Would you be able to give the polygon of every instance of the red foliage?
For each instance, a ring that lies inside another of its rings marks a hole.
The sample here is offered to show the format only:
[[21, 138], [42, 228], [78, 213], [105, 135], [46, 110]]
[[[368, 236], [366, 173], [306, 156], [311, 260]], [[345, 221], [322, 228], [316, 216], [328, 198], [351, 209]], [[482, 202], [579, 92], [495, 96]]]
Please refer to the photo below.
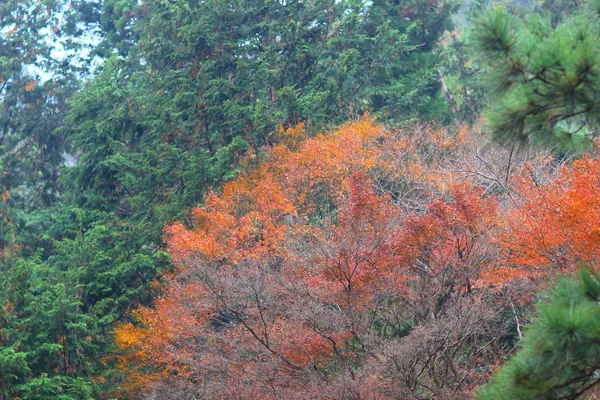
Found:
[[[488, 195], [471, 180], [453, 183], [439, 170], [438, 155], [458, 149], [470, 140], [463, 129], [455, 138], [443, 131], [423, 129], [424, 142], [407, 140], [404, 132], [386, 132], [369, 121], [346, 125], [336, 132], [302, 141], [299, 128], [284, 133], [283, 144], [271, 149], [267, 159], [246, 174], [225, 185], [221, 194], [208, 194], [204, 206], [192, 211], [195, 223], [191, 230], [178, 223], [168, 227], [168, 250], [178, 267], [174, 275], [165, 277], [168, 289], [152, 308], [138, 309], [139, 325], [121, 325], [117, 330], [117, 344], [123, 350], [122, 365], [129, 373], [131, 389], [153, 390], [163, 383], [183, 381], [203, 390], [209, 398], [276, 398], [372, 398], [411, 397], [422, 391], [441, 398], [448, 393], [464, 393], [486, 374], [469, 372], [485, 358], [495, 358], [501, 351], [491, 347], [501, 330], [494, 328], [496, 301], [487, 300], [480, 274], [492, 268], [497, 248], [491, 241], [498, 223], [498, 198]], [[395, 195], [413, 193], [409, 208], [397, 203]], [[478, 357], [458, 357], [471, 352]]]
[[501, 271], [506, 278], [513, 279], [517, 276], [535, 278], [541, 278], [557, 273], [572, 272], [583, 266], [588, 266], [594, 271], [598, 269], [598, 262], [600, 255], [600, 160], [587, 157], [576, 161], [571, 165], [562, 167], [556, 177], [546, 184], [541, 184], [534, 179], [528, 169], [517, 179], [519, 199], [517, 206], [509, 210], [503, 219], [504, 233], [500, 239], [503, 250], [503, 262], [505, 266]]

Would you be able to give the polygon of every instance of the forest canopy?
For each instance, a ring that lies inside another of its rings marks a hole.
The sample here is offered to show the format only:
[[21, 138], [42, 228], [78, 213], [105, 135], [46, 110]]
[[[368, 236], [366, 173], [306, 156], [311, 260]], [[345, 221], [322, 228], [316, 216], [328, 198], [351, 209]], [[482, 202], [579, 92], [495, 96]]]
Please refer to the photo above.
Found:
[[271, 1], [257, 0], [4, 0], [0, 8], [0, 399], [137, 399], [238, 398], [574, 399], [598, 394], [597, 318], [600, 162], [597, 147], [599, 80], [599, 9], [597, 2], [562, 1], [346, 0]]

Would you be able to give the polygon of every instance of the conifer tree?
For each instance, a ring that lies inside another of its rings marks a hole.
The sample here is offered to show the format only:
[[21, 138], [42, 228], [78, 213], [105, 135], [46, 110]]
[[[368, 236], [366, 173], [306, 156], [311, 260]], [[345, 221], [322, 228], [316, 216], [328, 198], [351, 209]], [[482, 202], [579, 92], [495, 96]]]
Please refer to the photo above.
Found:
[[590, 138], [596, 137], [600, 119], [600, 44], [599, 17], [600, 6], [597, 2], [594, 7], [584, 10], [554, 28], [550, 18], [531, 13], [522, 19], [499, 8], [483, 14], [478, 20], [471, 36], [472, 41], [488, 68], [487, 86], [494, 100], [491, 110], [487, 116], [491, 129], [501, 138], [523, 141], [541, 142], [564, 148], [586, 144]]
[[77, 87], [73, 66], [59, 60], [53, 47], [68, 49], [65, 40], [69, 33], [67, 26], [71, 16], [62, 2], [53, 0], [45, 2], [8, 0], [0, 3], [0, 224], [0, 251], [6, 247], [8, 242], [14, 241], [16, 233], [21, 227], [23, 215], [34, 209], [50, 206], [55, 201], [59, 191], [58, 180], [63, 163], [63, 152], [67, 149], [65, 138], [55, 131], [62, 123], [67, 107], [66, 101]]
[[592, 275], [584, 269], [578, 280], [563, 280], [538, 305], [539, 316], [527, 329], [520, 349], [507, 365], [503, 366], [490, 383], [480, 390], [478, 396], [479, 400], [574, 399], [589, 393], [600, 383], [598, 372], [600, 368], [600, 309], [598, 305], [600, 298], [600, 283], [597, 275]]

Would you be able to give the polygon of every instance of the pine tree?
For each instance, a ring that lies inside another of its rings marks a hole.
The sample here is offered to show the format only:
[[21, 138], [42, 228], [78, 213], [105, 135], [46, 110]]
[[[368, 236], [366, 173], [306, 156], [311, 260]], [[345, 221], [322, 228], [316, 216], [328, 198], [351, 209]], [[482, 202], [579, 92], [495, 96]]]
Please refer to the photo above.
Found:
[[541, 142], [564, 148], [586, 144], [597, 135], [600, 119], [600, 42], [599, 19], [600, 4], [589, 10], [584, 10], [554, 28], [551, 19], [532, 13], [521, 19], [499, 8], [486, 13], [479, 18], [470, 38], [488, 67], [487, 86], [494, 100], [491, 110], [487, 116], [490, 126], [498, 137], [511, 140]]
[[538, 316], [526, 330], [520, 349], [507, 365], [503, 366], [488, 385], [484, 386], [479, 392], [478, 398], [482, 400], [569, 399], [574, 399], [593, 390], [600, 382], [600, 378], [597, 372], [600, 368], [600, 310], [597, 305], [600, 300], [600, 282], [597, 275], [592, 275], [584, 269], [578, 280], [563, 279], [538, 305]]

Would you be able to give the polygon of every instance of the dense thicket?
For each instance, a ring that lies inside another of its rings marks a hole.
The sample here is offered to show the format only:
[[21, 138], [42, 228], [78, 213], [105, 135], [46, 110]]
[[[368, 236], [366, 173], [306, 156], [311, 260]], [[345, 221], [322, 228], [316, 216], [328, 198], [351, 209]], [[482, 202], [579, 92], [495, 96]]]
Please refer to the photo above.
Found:
[[[511, 348], [516, 335], [513, 324], [520, 316], [511, 290], [495, 290], [493, 274], [499, 254], [491, 238], [498, 234], [498, 197], [483, 192], [490, 180], [480, 181], [478, 175], [452, 169], [451, 164], [473, 167], [466, 157], [479, 143], [464, 130], [455, 137], [447, 131], [413, 127], [389, 133], [366, 120], [299, 143], [303, 130], [287, 132], [288, 141], [270, 150], [262, 164], [225, 185], [222, 195], [209, 194], [205, 207], [194, 209], [191, 229], [177, 223], [169, 228], [168, 248], [178, 267], [167, 279], [168, 288], [152, 307], [138, 310], [136, 325], [120, 325], [116, 339], [123, 354], [120, 360], [132, 392], [143, 389], [152, 397], [163, 399], [188, 396], [229, 398], [245, 392], [249, 398], [462, 398], [485, 379], [489, 367]], [[501, 156], [493, 160], [500, 166], [508, 158]], [[512, 279], [518, 279], [521, 270], [515, 269]], [[461, 186], [451, 182], [462, 178]]]

